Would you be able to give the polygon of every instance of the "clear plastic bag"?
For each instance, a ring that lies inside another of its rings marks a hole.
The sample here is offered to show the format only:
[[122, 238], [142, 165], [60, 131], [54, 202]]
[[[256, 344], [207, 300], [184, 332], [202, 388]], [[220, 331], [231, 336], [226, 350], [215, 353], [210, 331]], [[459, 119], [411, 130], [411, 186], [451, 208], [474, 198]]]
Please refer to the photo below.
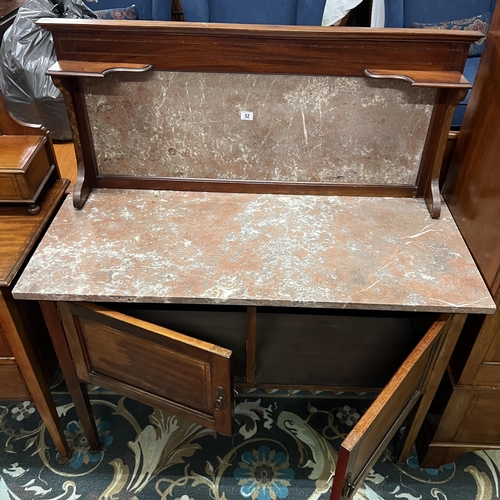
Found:
[[56, 58], [51, 33], [36, 25], [36, 21], [43, 18], [94, 19], [96, 15], [80, 0], [63, 0], [55, 3], [50, 0], [30, 0], [20, 8], [12, 26], [5, 32], [0, 50], [0, 86], [10, 111], [18, 118], [29, 123], [43, 124], [50, 131], [53, 138], [57, 140], [71, 140], [71, 133], [65, 104], [61, 93], [55, 86], [46, 72], [50, 66], [56, 62]]

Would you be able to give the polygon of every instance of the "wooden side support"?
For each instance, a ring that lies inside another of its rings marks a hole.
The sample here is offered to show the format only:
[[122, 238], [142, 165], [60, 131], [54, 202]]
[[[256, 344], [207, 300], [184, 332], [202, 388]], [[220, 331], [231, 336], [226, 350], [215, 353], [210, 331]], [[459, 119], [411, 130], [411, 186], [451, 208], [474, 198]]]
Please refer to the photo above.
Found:
[[93, 418], [90, 402], [85, 384], [80, 382], [76, 373], [60, 319], [55, 302], [45, 301], [40, 301], [39, 303], [56, 353], [67, 385], [70, 392], [83, 428], [92, 451], [99, 451], [101, 447], [95, 422]]
[[77, 162], [77, 178], [73, 192], [74, 208], [82, 208], [96, 183], [97, 173], [97, 164], [83, 90], [81, 81], [78, 77], [103, 77], [114, 72], [141, 73], [153, 69], [150, 64], [125, 63], [117, 64], [96, 62], [83, 64], [76, 61], [58, 61], [47, 73], [52, 76], [53, 82], [63, 94], [69, 118]]
[[451, 89], [445, 88], [441, 88], [438, 92], [431, 119], [430, 128], [424, 148], [422, 156], [420, 175], [418, 182], [417, 197], [423, 197], [426, 203], [432, 218], [439, 218], [441, 211], [440, 177], [449, 131], [456, 106], [464, 99], [467, 93], [467, 89], [455, 88]]
[[424, 197], [430, 214], [432, 218], [439, 218], [441, 211], [440, 178], [451, 123], [456, 106], [464, 99], [468, 91], [472, 86], [460, 72], [452, 71], [406, 71], [396, 72], [388, 70], [372, 70], [366, 69], [365, 73], [368, 77], [378, 79], [399, 79], [409, 82], [412, 86], [421, 87], [436, 87], [438, 91], [427, 138], [423, 153], [417, 192], [417, 197]]
[[75, 152], [77, 163], [77, 177], [73, 192], [73, 200], [75, 208], [82, 208], [95, 185], [95, 181], [97, 176], [97, 162], [93, 145], [92, 136], [86, 108], [85, 99], [80, 79], [63, 76], [59, 77], [52, 76], [54, 83], [61, 91], [64, 97], [65, 101], [72, 133]]

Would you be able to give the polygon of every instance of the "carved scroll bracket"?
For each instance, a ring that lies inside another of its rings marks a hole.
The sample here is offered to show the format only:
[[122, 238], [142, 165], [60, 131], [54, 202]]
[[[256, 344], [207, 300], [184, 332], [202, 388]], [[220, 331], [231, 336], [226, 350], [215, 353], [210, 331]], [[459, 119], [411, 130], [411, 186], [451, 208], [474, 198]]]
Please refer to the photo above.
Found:
[[127, 63], [117, 64], [102, 62], [58, 61], [46, 72], [51, 76], [54, 83], [61, 91], [65, 100], [69, 118], [77, 162], [77, 177], [73, 193], [73, 203], [75, 208], [81, 209], [86, 201], [95, 184], [97, 173], [97, 165], [84, 94], [80, 77], [95, 77], [102, 78], [108, 74], [115, 72], [140, 73], [149, 71], [154, 67], [149, 64]]
[[393, 70], [385, 70], [367, 69], [363, 71], [366, 77], [377, 79], [399, 79], [409, 82], [412, 86], [421, 87], [447, 88], [468, 89], [472, 88], [470, 82], [465, 78], [461, 72], [457, 71], [410, 71], [404, 70], [396, 72]]
[[152, 64], [130, 63], [122, 63], [75, 61], [61, 60], [52, 65], [46, 73], [53, 77], [95, 77], [102, 78], [109, 74], [117, 72], [134, 73], [143, 73], [153, 69]]
[[388, 70], [364, 70], [365, 75], [371, 78], [382, 79], [399, 79], [409, 82], [412, 86], [423, 87], [434, 87], [438, 90], [425, 146], [423, 151], [421, 163], [420, 176], [418, 180], [417, 197], [424, 197], [431, 217], [435, 219], [440, 218], [441, 208], [441, 199], [439, 181], [449, 131], [456, 106], [464, 99], [468, 91], [472, 86], [460, 72], [454, 71], [449, 72], [443, 71], [408, 71], [396, 72]]
[[467, 89], [447, 88], [441, 88], [436, 97], [436, 102], [431, 119], [431, 126], [423, 152], [421, 174], [417, 191], [417, 196], [423, 196], [432, 218], [439, 218], [441, 211], [441, 198], [439, 182], [448, 134], [455, 109], [458, 103], [464, 99], [467, 93]]
[[73, 203], [75, 208], [81, 209], [85, 203], [95, 184], [95, 180], [97, 175], [97, 164], [95, 156], [85, 103], [85, 99], [79, 78], [70, 78], [65, 76], [57, 77], [52, 74], [52, 79], [54, 83], [61, 91], [64, 97], [70, 124], [77, 163], [77, 177], [73, 192]]

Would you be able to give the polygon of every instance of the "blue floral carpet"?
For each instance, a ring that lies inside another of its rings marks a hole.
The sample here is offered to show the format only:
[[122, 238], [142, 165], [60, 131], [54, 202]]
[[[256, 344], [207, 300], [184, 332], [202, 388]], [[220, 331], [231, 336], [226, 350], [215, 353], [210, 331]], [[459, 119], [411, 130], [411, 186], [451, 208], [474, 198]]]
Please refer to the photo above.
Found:
[[[164, 412], [94, 387], [89, 391], [104, 451], [96, 454], [89, 454], [71, 399], [62, 387], [54, 386], [53, 392], [73, 454], [69, 463], [59, 466], [53, 444], [38, 414], [29, 402], [3, 403], [0, 408], [0, 500], [148, 500], [152, 499], [193, 500], [272, 500], [286, 498], [292, 500], [328, 499], [339, 444], [369, 405], [370, 399], [356, 400], [324, 393], [240, 392], [236, 399], [233, 437], [225, 437]], [[487, 500], [499, 498], [500, 450], [465, 454], [456, 464], [449, 464], [438, 469], [419, 469], [414, 456], [403, 467], [395, 464], [390, 451], [386, 451], [355, 496], [355, 500], [416, 500], [425, 499], [448, 500]]]

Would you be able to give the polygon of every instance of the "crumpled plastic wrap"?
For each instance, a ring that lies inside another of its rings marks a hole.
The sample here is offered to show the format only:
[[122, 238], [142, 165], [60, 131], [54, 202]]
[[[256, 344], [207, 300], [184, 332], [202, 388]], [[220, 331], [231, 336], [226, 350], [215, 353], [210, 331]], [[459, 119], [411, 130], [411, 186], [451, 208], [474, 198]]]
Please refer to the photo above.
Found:
[[0, 50], [0, 87], [7, 103], [10, 113], [25, 122], [41, 124], [49, 130], [55, 140], [70, 140], [72, 136], [67, 113], [63, 97], [46, 72], [56, 61], [52, 34], [36, 25], [36, 21], [43, 18], [94, 19], [96, 15], [80, 0], [61, 0], [57, 2], [49, 0], [30, 0], [20, 8], [11, 27], [5, 32]]

